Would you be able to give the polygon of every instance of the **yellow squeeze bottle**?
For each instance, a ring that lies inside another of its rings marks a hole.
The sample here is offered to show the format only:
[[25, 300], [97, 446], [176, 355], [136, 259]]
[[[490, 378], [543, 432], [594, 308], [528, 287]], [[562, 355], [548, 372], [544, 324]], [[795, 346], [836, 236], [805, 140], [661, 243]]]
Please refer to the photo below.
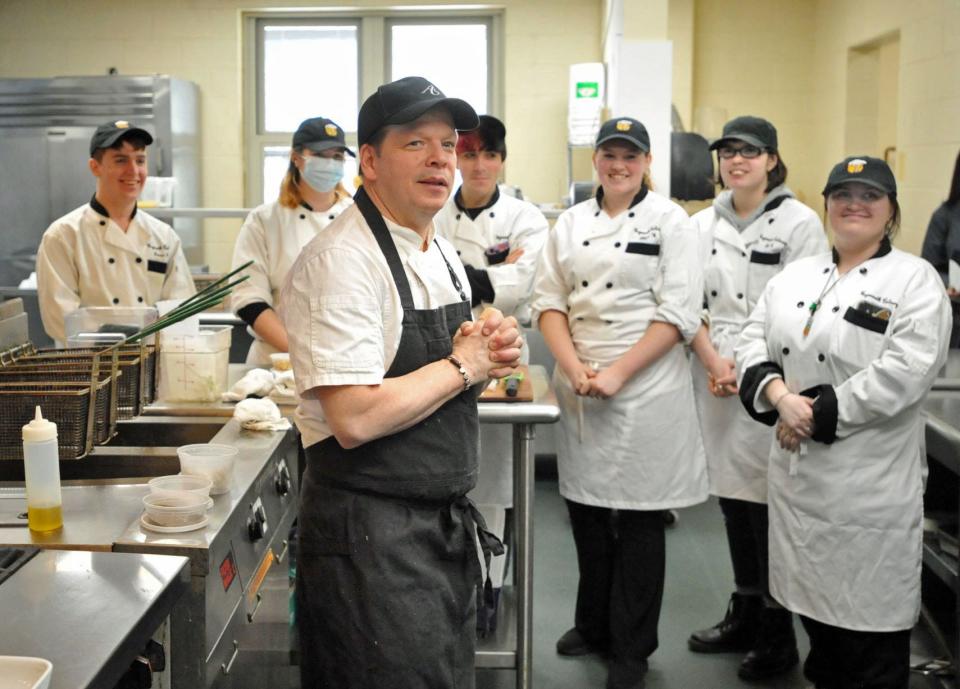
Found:
[[25, 485], [27, 501], [28, 525], [31, 531], [42, 532], [52, 531], [62, 527], [62, 505], [56, 424], [43, 418], [40, 407], [37, 405], [34, 419], [22, 427], [23, 450], [25, 469]]

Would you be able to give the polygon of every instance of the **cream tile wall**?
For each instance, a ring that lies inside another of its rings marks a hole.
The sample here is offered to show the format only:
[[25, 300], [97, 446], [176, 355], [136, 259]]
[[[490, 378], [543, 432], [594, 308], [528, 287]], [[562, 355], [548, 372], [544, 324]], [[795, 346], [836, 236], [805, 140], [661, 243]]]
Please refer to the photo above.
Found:
[[[207, 207], [241, 207], [243, 203], [244, 162], [242, 133], [241, 12], [247, 8], [346, 6], [342, 0], [259, 0], [255, 5], [238, 0], [16, 0], [1, 0], [0, 5], [0, 77], [39, 77], [104, 74], [113, 66], [122, 74], [165, 73], [198, 83], [201, 96], [202, 198]], [[600, 0], [510, 0], [497, 5], [504, 7], [506, 120], [509, 148], [506, 182], [521, 186], [528, 197], [543, 202], [556, 201], [566, 190], [566, 111], [567, 67], [570, 63], [600, 60]], [[239, 220], [208, 220], [204, 226], [204, 259], [215, 271], [229, 267]], [[451, 2], [415, 0], [361, 1], [350, 4], [362, 7], [435, 4], [441, 6]]]

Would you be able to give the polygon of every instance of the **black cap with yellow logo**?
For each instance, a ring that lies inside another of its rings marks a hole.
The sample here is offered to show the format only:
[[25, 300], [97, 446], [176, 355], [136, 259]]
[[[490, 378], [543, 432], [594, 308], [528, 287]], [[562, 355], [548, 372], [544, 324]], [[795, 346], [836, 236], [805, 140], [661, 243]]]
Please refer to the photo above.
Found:
[[119, 120], [106, 123], [98, 127], [91, 138], [89, 151], [92, 158], [98, 149], [110, 148], [125, 137], [135, 136], [148, 145], [153, 143], [153, 136], [144, 129], [134, 126], [126, 120]]
[[897, 184], [891, 168], [883, 159], [863, 155], [848, 157], [833, 167], [822, 193], [825, 197], [837, 187], [845, 183], [858, 182], [878, 189], [889, 195], [895, 196], [897, 192]]
[[305, 120], [300, 124], [293, 137], [293, 146], [305, 148], [318, 153], [325, 150], [334, 149], [342, 149], [351, 156], [355, 157], [355, 153], [346, 146], [345, 135], [341, 127], [328, 118], [316, 117]]
[[603, 144], [616, 139], [622, 139], [634, 145], [646, 153], [650, 153], [650, 140], [648, 132], [642, 123], [632, 118], [626, 117], [619, 117], [607, 121], [600, 127], [594, 147], [599, 147]]

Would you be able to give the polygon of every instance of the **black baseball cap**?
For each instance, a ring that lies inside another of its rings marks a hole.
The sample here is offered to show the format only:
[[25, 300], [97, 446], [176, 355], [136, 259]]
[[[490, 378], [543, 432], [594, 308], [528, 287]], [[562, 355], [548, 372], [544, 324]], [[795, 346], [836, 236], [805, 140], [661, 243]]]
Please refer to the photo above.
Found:
[[891, 196], [896, 196], [897, 192], [896, 180], [890, 167], [883, 159], [863, 155], [848, 157], [833, 167], [822, 193], [825, 197], [837, 187], [849, 182], [858, 182], [875, 188]]
[[476, 128], [479, 122], [477, 114], [468, 103], [460, 99], [446, 97], [440, 89], [423, 77], [413, 76], [400, 79], [381, 86], [365, 100], [360, 110], [358, 120], [358, 146], [367, 143], [383, 126], [408, 123], [415, 120], [428, 110], [438, 106], [443, 106], [448, 110], [453, 120], [454, 128], [458, 130], [470, 130]]
[[95, 131], [90, 141], [90, 156], [93, 157], [97, 150], [111, 147], [123, 138], [133, 135], [143, 139], [148, 146], [153, 143], [153, 136], [144, 129], [134, 126], [126, 120], [118, 120], [109, 122], [99, 126]]
[[776, 152], [778, 148], [777, 130], [769, 121], [763, 118], [752, 116], [741, 116], [727, 122], [724, 126], [722, 136], [710, 145], [709, 150], [716, 150], [731, 140], [741, 141], [767, 151]]
[[595, 148], [599, 147], [603, 144], [612, 140], [621, 139], [634, 145], [646, 153], [650, 153], [650, 138], [645, 126], [637, 120], [627, 117], [609, 119], [601, 126], [596, 139]]
[[356, 157], [354, 152], [347, 147], [345, 141], [345, 135], [341, 127], [328, 118], [316, 117], [307, 119], [301, 122], [293, 137], [292, 146], [297, 147], [302, 147], [318, 153], [329, 149], [342, 149], [351, 156]]

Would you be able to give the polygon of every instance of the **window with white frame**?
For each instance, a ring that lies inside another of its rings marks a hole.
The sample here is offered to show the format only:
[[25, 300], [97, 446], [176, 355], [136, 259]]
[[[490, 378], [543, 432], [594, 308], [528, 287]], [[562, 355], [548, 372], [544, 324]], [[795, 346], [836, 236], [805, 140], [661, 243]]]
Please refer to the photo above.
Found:
[[[348, 145], [355, 149], [357, 115], [363, 99], [381, 84], [408, 75], [421, 75], [431, 80], [449, 96], [465, 99], [480, 113], [498, 113], [501, 109], [500, 10], [408, 11], [375, 10], [248, 15], [246, 24], [245, 89], [246, 96], [245, 123], [247, 178], [246, 201], [249, 206], [274, 200], [288, 165], [290, 141], [300, 121], [315, 116], [329, 117], [345, 130]], [[356, 171], [353, 159], [348, 157], [344, 181], [350, 186]]]

